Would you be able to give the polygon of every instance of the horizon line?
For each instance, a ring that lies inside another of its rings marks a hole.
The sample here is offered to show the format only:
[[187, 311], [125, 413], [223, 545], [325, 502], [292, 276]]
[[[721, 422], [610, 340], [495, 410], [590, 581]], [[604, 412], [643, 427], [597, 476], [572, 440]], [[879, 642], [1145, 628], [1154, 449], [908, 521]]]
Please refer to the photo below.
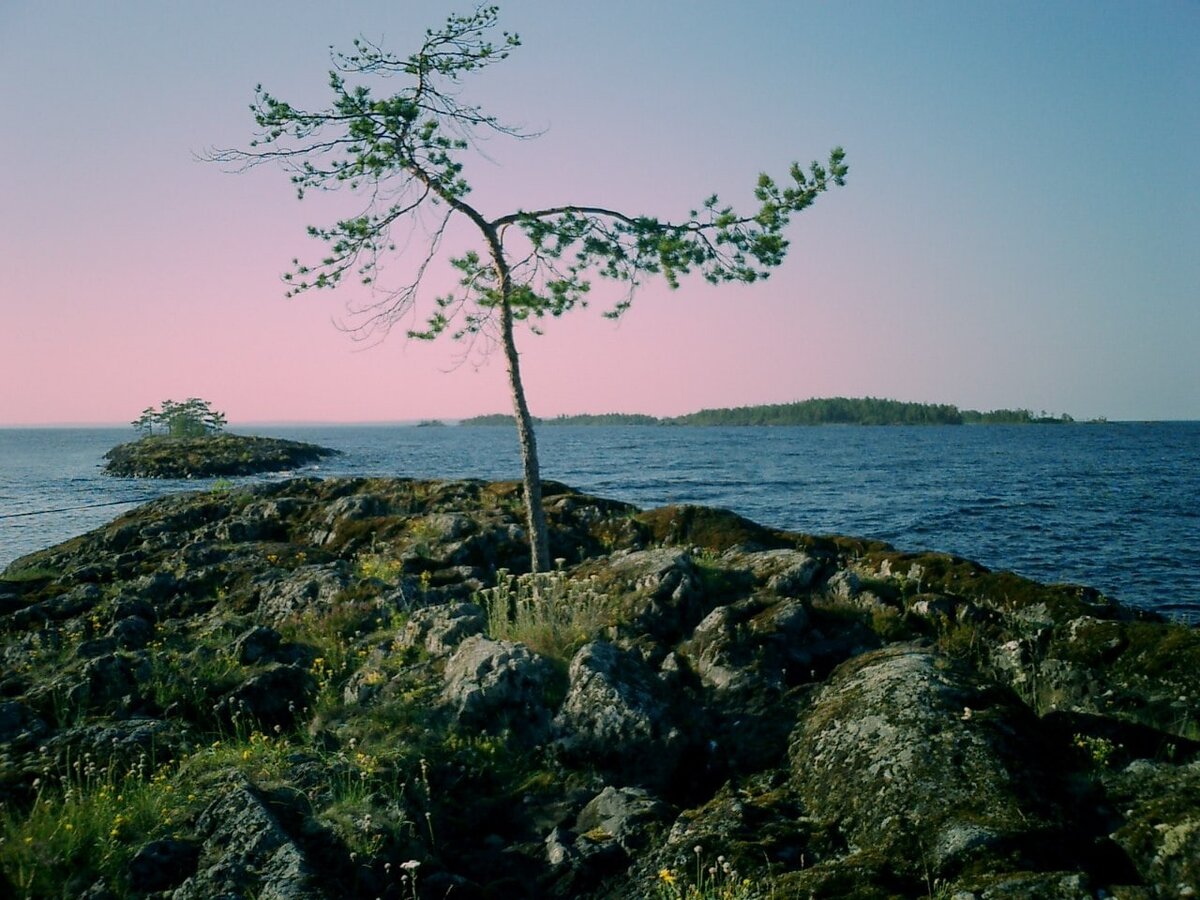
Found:
[[[355, 420], [242, 420], [227, 422], [226, 429], [261, 427], [273, 428], [288, 427], [416, 427], [424, 423], [438, 422], [453, 427], [469, 419], [498, 415], [511, 417], [512, 413], [486, 413], [460, 417], [427, 417], [408, 419]], [[65, 429], [133, 430], [128, 422], [45, 422], [41, 423], [0, 423], [0, 430]], [[1200, 418], [1140, 417], [1121, 419], [1102, 417], [1098, 419], [1079, 419], [1069, 424], [1087, 424], [1190, 423], [1200, 422]], [[561, 413], [550, 416], [532, 416], [543, 421], [580, 416], [628, 415], [646, 416], [660, 420], [685, 417], [692, 413], [685, 413], [678, 416], [658, 416], [647, 413]], [[787, 427], [783, 426], [760, 426], [765, 427]], [[794, 427], [813, 427], [806, 425]]]

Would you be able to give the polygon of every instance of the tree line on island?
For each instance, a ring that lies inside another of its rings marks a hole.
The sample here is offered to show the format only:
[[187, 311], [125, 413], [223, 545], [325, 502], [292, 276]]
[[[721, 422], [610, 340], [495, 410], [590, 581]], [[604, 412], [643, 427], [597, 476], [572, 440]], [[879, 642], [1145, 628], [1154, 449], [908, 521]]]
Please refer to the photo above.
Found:
[[148, 407], [131, 423], [136, 431], [144, 437], [160, 434], [178, 438], [200, 437], [220, 432], [227, 423], [225, 414], [213, 409], [209, 401], [193, 397], [181, 402], [169, 399], [165, 400], [157, 407]]
[[[1068, 414], [1055, 415], [1023, 409], [1002, 409], [985, 412], [960, 409], [954, 405], [907, 402], [875, 398], [853, 398], [836, 397], [811, 399], [789, 403], [703, 410], [679, 416], [661, 418], [649, 415], [616, 413], [571, 415], [535, 420], [540, 425], [680, 425], [703, 426], [788, 426], [842, 424], [871, 425], [1050, 424], [1066, 424], [1076, 421]], [[513, 425], [512, 417], [504, 414], [491, 414], [464, 419], [459, 424], [470, 426]]]

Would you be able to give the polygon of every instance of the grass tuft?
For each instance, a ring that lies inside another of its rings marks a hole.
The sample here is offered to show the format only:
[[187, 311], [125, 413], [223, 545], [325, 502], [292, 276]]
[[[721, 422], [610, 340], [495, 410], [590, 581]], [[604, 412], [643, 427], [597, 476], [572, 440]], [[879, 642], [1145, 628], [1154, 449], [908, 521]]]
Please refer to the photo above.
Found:
[[502, 569], [498, 572], [496, 586], [481, 592], [476, 599], [487, 610], [488, 632], [492, 638], [523, 643], [536, 652], [553, 659], [568, 661], [577, 649], [613, 622], [613, 605], [609, 596], [596, 588], [595, 577], [583, 581], [573, 580], [560, 570], [515, 576]]

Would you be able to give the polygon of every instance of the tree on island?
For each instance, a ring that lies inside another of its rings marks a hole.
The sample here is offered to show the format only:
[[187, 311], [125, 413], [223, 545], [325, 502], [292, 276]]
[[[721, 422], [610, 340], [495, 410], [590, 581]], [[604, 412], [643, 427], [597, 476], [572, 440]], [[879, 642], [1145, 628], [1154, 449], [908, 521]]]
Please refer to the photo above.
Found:
[[212, 409], [210, 402], [197, 398], [189, 398], [182, 403], [165, 399], [158, 408], [149, 407], [131, 424], [142, 435], [164, 434], [173, 437], [197, 437], [220, 432], [226, 424], [225, 414]]
[[[610, 279], [623, 287], [605, 316], [616, 319], [629, 308], [637, 289], [648, 276], [661, 276], [674, 289], [683, 275], [696, 272], [711, 284], [755, 282], [783, 262], [789, 242], [782, 235], [791, 215], [810, 206], [830, 185], [842, 185], [848, 170], [840, 147], [831, 151], [827, 164], [792, 165], [785, 186], [763, 173], [754, 188], [757, 209], [742, 215], [712, 195], [680, 222], [577, 203], [512, 211], [492, 218], [467, 200], [471, 189], [462, 170], [479, 134], [492, 132], [516, 138], [531, 137], [458, 98], [462, 78], [502, 60], [521, 43], [516, 34], [491, 35], [499, 20], [496, 6], [480, 6], [468, 15], [451, 15], [440, 28], [427, 30], [420, 48], [408, 57], [397, 56], [364, 39], [355, 41], [351, 53], [333, 53], [332, 106], [315, 112], [300, 109], [258, 87], [252, 108], [259, 131], [247, 150], [212, 150], [207, 158], [244, 169], [263, 163], [278, 163], [289, 173], [301, 199], [307, 191], [351, 188], [367, 197], [362, 214], [307, 231], [327, 244], [328, 254], [312, 266], [293, 259], [288, 295], [337, 286], [347, 274], [372, 287], [372, 302], [350, 310], [360, 339], [383, 333], [413, 313], [424, 276], [441, 251], [452, 220], [465, 221], [478, 241], [477, 247], [447, 258], [460, 278], [455, 289], [435, 299], [422, 327], [406, 329], [407, 337], [429, 341], [445, 333], [456, 339], [498, 341], [504, 355], [522, 457], [525, 501], [533, 571], [550, 567], [536, 440], [523, 386], [514, 329], [523, 322], [536, 333], [539, 320], [586, 306], [592, 276]], [[411, 278], [397, 288], [379, 284], [380, 261], [408, 241], [423, 235], [424, 248], [414, 256]], [[367, 77], [404, 79], [407, 86], [389, 96], [375, 96]], [[409, 226], [411, 232], [393, 237], [399, 226]]]

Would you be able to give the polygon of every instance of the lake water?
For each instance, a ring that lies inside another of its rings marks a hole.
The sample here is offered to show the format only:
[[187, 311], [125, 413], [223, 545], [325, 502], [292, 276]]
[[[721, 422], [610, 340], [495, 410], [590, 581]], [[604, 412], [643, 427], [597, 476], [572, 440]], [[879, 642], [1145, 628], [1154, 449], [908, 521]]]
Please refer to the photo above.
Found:
[[[693, 503], [726, 507], [766, 525], [818, 534], [844, 534], [885, 540], [904, 550], [942, 550], [1044, 581], [1066, 581], [1094, 586], [1115, 599], [1193, 620], [1200, 616], [1200, 422], [1043, 426], [717, 428], [544, 426], [538, 433], [544, 476], [593, 493], [650, 507], [671, 503]], [[100, 525], [136, 503], [168, 492], [205, 487], [205, 481], [148, 481], [103, 476], [100, 457], [110, 447], [134, 436], [126, 429], [0, 429], [0, 564]], [[344, 451], [305, 474], [513, 479], [521, 472], [515, 433], [506, 427], [307, 426], [253, 428], [254, 433], [310, 441]]]

